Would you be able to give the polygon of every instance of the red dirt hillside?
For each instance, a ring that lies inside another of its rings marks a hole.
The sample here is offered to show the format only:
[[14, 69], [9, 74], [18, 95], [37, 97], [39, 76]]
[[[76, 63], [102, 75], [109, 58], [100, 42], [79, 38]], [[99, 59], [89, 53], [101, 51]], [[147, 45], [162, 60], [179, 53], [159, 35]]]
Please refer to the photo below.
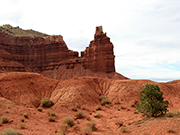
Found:
[[[139, 92], [147, 84], [157, 84], [164, 93], [165, 100], [169, 100], [170, 104], [168, 110], [174, 110], [179, 109], [180, 103], [179, 93], [180, 85], [180, 81], [174, 81], [170, 83], [159, 83], [148, 80], [120, 80], [106, 79], [94, 77], [77, 77], [67, 80], [53, 80], [36, 73], [22, 73], [19, 72], [15, 73], [2, 73], [0, 76], [0, 116], [4, 115], [10, 118], [9, 123], [0, 125], [0, 132], [7, 128], [11, 127], [16, 130], [18, 130], [25, 135], [31, 135], [33, 134], [38, 135], [42, 134], [53, 135], [57, 134], [62, 130], [61, 126], [64, 118], [70, 116], [75, 118], [75, 126], [69, 127], [66, 134], [73, 135], [85, 134], [86, 130], [85, 131], [86, 122], [93, 120], [96, 122], [96, 130], [89, 133], [96, 135], [104, 134], [113, 135], [126, 134], [139, 135], [147, 133], [153, 134], [169, 134], [168, 128], [172, 128], [174, 133], [178, 134], [180, 133], [179, 122], [179, 116], [175, 116], [171, 118], [167, 117], [163, 117], [151, 119], [145, 119], [139, 114], [134, 113], [134, 108], [131, 102], [139, 99]], [[51, 108], [56, 114], [55, 122], [49, 122], [47, 113], [46, 112], [47, 108], [44, 108], [42, 112], [38, 112], [37, 108], [40, 104], [40, 100], [45, 97], [47, 97], [55, 103]], [[102, 105], [98, 98], [102, 95], [106, 96], [111, 103], [101, 107], [100, 111], [95, 109], [97, 105]], [[86, 114], [86, 118], [77, 118], [76, 113], [72, 110], [72, 106], [76, 106], [78, 111], [79, 110]], [[28, 113], [29, 115], [27, 119], [25, 119], [25, 125], [22, 129], [21, 120], [23, 113]], [[124, 129], [117, 124], [117, 120], [123, 120]]]

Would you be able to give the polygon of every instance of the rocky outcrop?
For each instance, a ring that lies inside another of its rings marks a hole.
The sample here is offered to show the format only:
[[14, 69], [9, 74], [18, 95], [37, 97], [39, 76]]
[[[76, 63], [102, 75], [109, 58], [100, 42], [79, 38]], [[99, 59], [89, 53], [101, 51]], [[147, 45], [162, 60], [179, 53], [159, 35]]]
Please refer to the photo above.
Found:
[[[64, 41], [62, 36], [55, 36], [37, 37], [33, 38], [29, 37], [17, 37], [8, 35], [4, 33], [0, 33], [0, 49], [2, 53], [0, 54], [0, 58], [2, 61], [6, 61], [6, 63], [11, 62], [18, 62], [20, 66], [22, 64], [20, 72], [21, 71], [26, 71], [41, 72], [44, 70], [48, 69], [49, 65], [53, 65], [50, 63], [57, 63], [65, 59], [68, 59], [78, 57], [78, 52], [70, 51]], [[8, 66], [8, 64], [4, 65], [1, 64], [1, 71], [6, 70], [4, 71], [11, 70], [9, 71], [14, 71], [14, 67], [11, 65]]]
[[115, 72], [114, 61], [115, 56], [114, 55], [113, 49], [113, 45], [110, 41], [110, 38], [106, 36], [106, 33], [103, 33], [102, 26], [98, 26], [100, 27], [96, 27], [96, 32], [94, 36], [94, 40], [90, 42], [89, 48], [88, 46], [85, 50], [86, 51], [81, 52], [81, 56], [85, 58], [85, 63], [84, 67], [87, 68], [88, 68], [96, 72], [104, 72], [108, 73]]
[[[0, 32], [0, 72], [19, 71], [28, 71], [42, 73], [47, 73], [52, 74], [53, 70], [60, 69], [61, 66], [65, 67], [67, 70], [74, 69], [77, 65], [81, 65], [84, 69], [83, 70], [87, 69], [96, 72], [111, 73], [115, 73], [114, 58], [115, 58], [113, 50], [113, 45], [110, 41], [110, 38], [105, 35], [107, 34], [103, 32], [102, 26], [98, 26], [100, 27], [96, 27], [96, 31], [94, 36], [94, 40], [91, 41], [89, 46], [85, 50], [81, 52], [81, 57], [78, 57], [78, 52], [73, 51], [68, 49], [68, 48], [64, 41], [62, 36], [55, 36], [37, 37], [33, 38], [29, 37], [17, 37], [13, 36]], [[62, 77], [55, 77], [59, 79]]]

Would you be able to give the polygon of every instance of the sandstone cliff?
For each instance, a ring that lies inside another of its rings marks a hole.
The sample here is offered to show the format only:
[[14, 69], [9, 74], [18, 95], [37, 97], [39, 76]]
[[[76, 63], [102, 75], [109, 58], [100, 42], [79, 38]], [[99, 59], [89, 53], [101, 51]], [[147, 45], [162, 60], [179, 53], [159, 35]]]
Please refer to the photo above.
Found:
[[[68, 48], [64, 41], [62, 36], [56, 36], [34, 37], [35, 38], [29, 37], [19, 37], [13, 36], [0, 32], [0, 72], [4, 72], [19, 71], [24, 72], [26, 71], [42, 73], [44, 75], [51, 78], [58, 79], [64, 79], [71, 78], [74, 76], [87, 76], [87, 75], [91, 76], [107, 77], [106, 73], [111, 74], [108, 78], [114, 78], [115, 74], [114, 58], [113, 45], [110, 41], [110, 38], [106, 36], [102, 29], [102, 26], [96, 27], [96, 31], [94, 36], [94, 40], [91, 41], [89, 46], [85, 50], [81, 52], [81, 57], [78, 57], [78, 52], [73, 51], [68, 49]], [[121, 80], [126, 78], [120, 75]]]

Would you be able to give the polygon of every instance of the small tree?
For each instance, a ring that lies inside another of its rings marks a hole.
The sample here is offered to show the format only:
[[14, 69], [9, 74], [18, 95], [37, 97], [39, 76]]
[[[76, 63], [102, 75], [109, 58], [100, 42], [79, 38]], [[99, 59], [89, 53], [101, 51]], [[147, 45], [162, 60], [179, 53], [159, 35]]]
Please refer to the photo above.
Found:
[[167, 108], [169, 103], [168, 101], [162, 101], [164, 100], [163, 96], [162, 98], [163, 92], [161, 92], [159, 87], [156, 85], [151, 84], [147, 84], [145, 88], [139, 92], [140, 96], [140, 104], [136, 104], [136, 109], [140, 112], [142, 112], [144, 116], [150, 116], [148, 117], [154, 116], [152, 117], [162, 115], [166, 113], [167, 112]]

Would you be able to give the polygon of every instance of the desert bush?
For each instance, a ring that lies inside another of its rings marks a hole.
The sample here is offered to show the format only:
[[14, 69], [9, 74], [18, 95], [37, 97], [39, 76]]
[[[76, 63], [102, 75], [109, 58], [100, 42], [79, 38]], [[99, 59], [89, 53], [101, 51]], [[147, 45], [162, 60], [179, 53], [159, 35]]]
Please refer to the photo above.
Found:
[[102, 115], [99, 113], [97, 113], [93, 116], [96, 118], [100, 118]]
[[82, 113], [84, 112], [79, 111], [75, 113], [75, 117], [79, 119], [84, 118], [86, 116]]
[[103, 95], [99, 97], [99, 99], [102, 105], [105, 105], [110, 103], [110, 101]]
[[175, 131], [170, 127], [166, 127], [166, 131], [170, 133], [174, 133]]
[[40, 105], [42, 107], [50, 107], [55, 104], [48, 98], [43, 98], [42, 100], [41, 98]]
[[37, 110], [41, 112], [42, 112], [43, 108], [42, 107], [38, 107]]
[[76, 111], [77, 111], [78, 108], [77, 105], [73, 105], [72, 107], [71, 105], [71, 110]]
[[134, 110], [134, 114], [138, 114], [139, 113], [135, 108]]
[[52, 116], [48, 118], [49, 123], [50, 122], [54, 122], [56, 118], [55, 116]]
[[23, 122], [22, 121], [19, 125], [21, 129], [25, 129], [26, 125], [27, 124]]
[[25, 120], [25, 118], [21, 118], [21, 122], [24, 122]]
[[123, 121], [119, 119], [117, 120], [115, 120], [115, 124], [119, 126], [120, 128], [123, 124]]
[[84, 110], [88, 110], [88, 107], [85, 105], [84, 105], [80, 107], [82, 108], [80, 109]]
[[92, 120], [93, 121], [86, 122], [86, 126], [92, 130], [90, 131], [95, 131], [96, 127], [94, 126], [96, 126], [96, 122]]
[[134, 101], [131, 101], [130, 103], [131, 107], [136, 107], [136, 105]]
[[168, 111], [170, 112], [166, 113], [166, 116], [169, 117], [173, 117], [174, 115], [173, 111]]
[[105, 105], [110, 103], [110, 101], [106, 98], [107, 99], [102, 99], [101, 102], [102, 105]]
[[3, 132], [0, 132], [0, 135], [24, 135], [18, 131], [15, 130], [11, 128], [7, 128], [6, 130], [5, 128]]
[[123, 104], [121, 104], [119, 105], [121, 109], [126, 109], [125, 105]]
[[55, 116], [55, 112], [53, 110], [49, 109], [46, 110], [46, 111], [49, 117], [50, 116]]
[[127, 131], [127, 127], [123, 126], [119, 129], [124, 133]]
[[63, 123], [68, 124], [70, 127], [74, 125], [74, 119], [71, 117], [65, 117], [63, 121]]
[[92, 129], [91, 128], [87, 126], [88, 127], [84, 127], [82, 130], [82, 131], [85, 135], [89, 135], [92, 131]]
[[61, 134], [62, 133], [64, 134], [67, 133], [69, 125], [67, 124], [64, 124], [60, 125]]
[[145, 88], [139, 92], [140, 96], [140, 104], [136, 104], [136, 109], [140, 112], [142, 112], [144, 116], [150, 116], [148, 117], [154, 116], [152, 117], [161, 115], [166, 114], [168, 105], [170, 103], [167, 101], [162, 101], [164, 100], [163, 96], [162, 98], [163, 92], [161, 92], [159, 87], [156, 85], [151, 84], [147, 84]]
[[106, 96], [102, 95], [99, 97], [99, 101], [103, 101], [101, 100], [106, 99]]
[[2, 124], [7, 123], [9, 122], [9, 118], [6, 116], [2, 116], [1, 115], [0, 120], [2, 123]]
[[101, 110], [101, 106], [99, 105], [98, 105], [94, 108], [97, 110]]
[[23, 113], [23, 116], [26, 118], [28, 118], [29, 114], [27, 113]]

